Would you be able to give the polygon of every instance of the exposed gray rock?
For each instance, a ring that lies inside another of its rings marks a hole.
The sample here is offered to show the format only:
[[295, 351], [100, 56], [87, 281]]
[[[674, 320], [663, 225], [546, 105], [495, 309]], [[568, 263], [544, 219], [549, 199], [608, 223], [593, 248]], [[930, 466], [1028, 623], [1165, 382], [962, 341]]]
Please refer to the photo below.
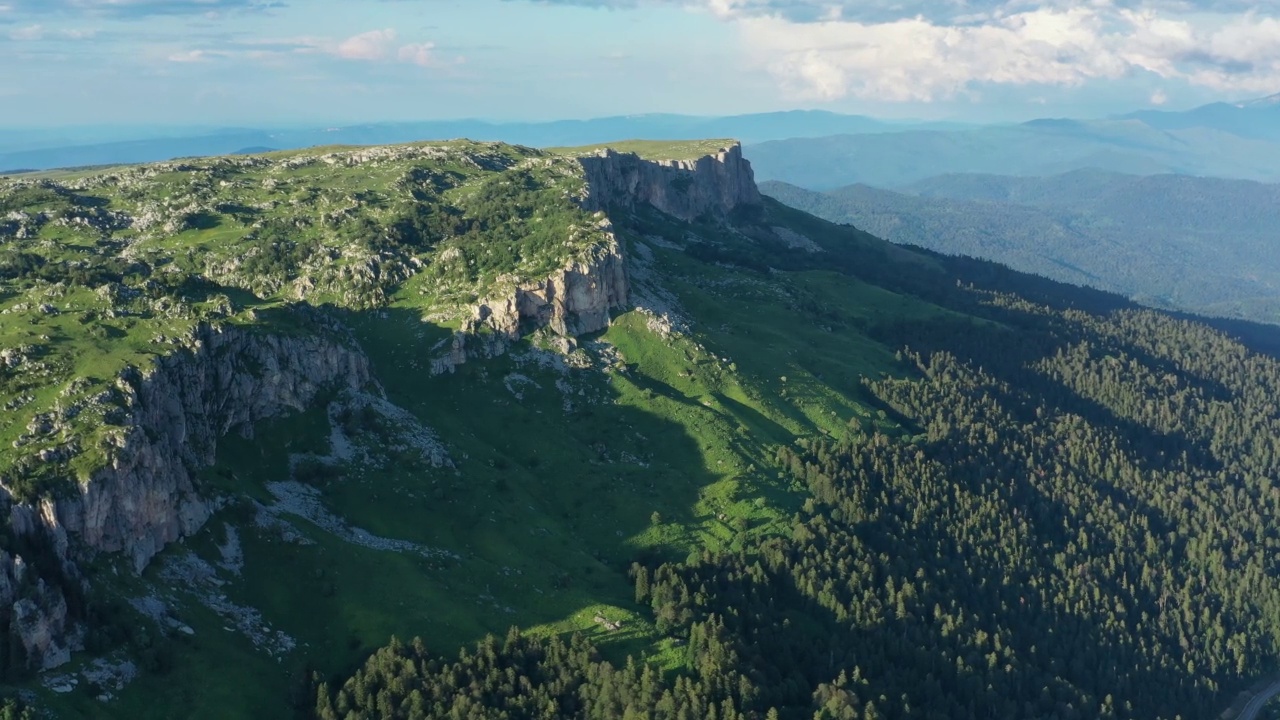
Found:
[[51, 514], [46, 508], [40, 517], [64, 550], [72, 538], [92, 551], [125, 552], [138, 572], [167, 544], [196, 531], [212, 512], [208, 501], [196, 492], [192, 472], [214, 463], [218, 438], [233, 430], [249, 435], [255, 422], [287, 412], [304, 410], [320, 390], [336, 387], [356, 390], [371, 382], [367, 359], [357, 350], [314, 336], [281, 337], [237, 329], [204, 328], [179, 352], [159, 360], [151, 370], [126, 373], [119, 383], [130, 411], [123, 437], [112, 453], [109, 465], [94, 473], [74, 497], [55, 500]]
[[611, 310], [624, 308], [628, 301], [628, 283], [624, 260], [616, 240], [611, 235], [609, 243], [595, 247], [589, 257], [572, 263], [543, 280], [517, 288], [512, 295], [483, 303], [477, 307], [473, 325], [483, 324], [510, 339], [516, 339], [529, 330], [548, 327], [561, 336], [572, 337], [608, 328]]
[[586, 173], [589, 194], [584, 205], [589, 209], [630, 208], [646, 203], [663, 212], [684, 220], [692, 220], [707, 216], [720, 218], [741, 207], [758, 205], [762, 202], [750, 163], [742, 155], [740, 144], [735, 143], [714, 154], [691, 160], [645, 160], [634, 154], [604, 149], [596, 155], [579, 158]]
[[[101, 552], [123, 552], [138, 572], [166, 545], [199, 529], [214, 510], [213, 500], [200, 495], [193, 478], [197, 470], [214, 463], [218, 439], [232, 430], [249, 435], [255, 422], [290, 411], [306, 409], [323, 389], [359, 390], [372, 383], [367, 358], [356, 349], [319, 336], [277, 336], [236, 328], [203, 327], [196, 330], [178, 352], [160, 359], [148, 370], [129, 369], [116, 382], [127, 407], [116, 442], [107, 450], [108, 462], [68, 495], [43, 499], [33, 504], [14, 503], [0, 487], [0, 499], [8, 500], [10, 528], [15, 534], [43, 534], [50, 538], [67, 574], [77, 578], [76, 558]], [[22, 559], [0, 551], [0, 605], [12, 607], [13, 627], [36, 667], [49, 668], [67, 661], [76, 644], [64, 599], [58, 589], [40, 582], [35, 593], [19, 598], [17, 588], [25, 569]]]
[[276, 499], [276, 503], [265, 508], [267, 513], [276, 516], [285, 514], [305, 519], [321, 529], [349, 543], [371, 549], [420, 555], [424, 557], [440, 557], [458, 559], [457, 555], [449, 551], [429, 547], [405, 540], [378, 536], [361, 528], [350, 525], [342, 518], [329, 511], [324, 505], [319, 490], [293, 481], [267, 483], [267, 488]]
[[[481, 302], [475, 307], [473, 316], [453, 338], [446, 351], [432, 359], [432, 374], [452, 371], [469, 358], [490, 357], [504, 353], [511, 342], [534, 330], [548, 328], [563, 337], [574, 337], [608, 328], [612, 311], [629, 307], [629, 283], [624, 258], [617, 239], [609, 232], [608, 241], [593, 248], [588, 256], [572, 262], [545, 279], [513, 288], [509, 294]], [[602, 229], [610, 230], [607, 220]]]
[[[512, 341], [544, 327], [567, 339], [608, 328], [612, 311], [630, 308], [632, 300], [626, 260], [606, 218], [600, 227], [608, 232], [609, 241], [596, 246], [588, 257], [574, 261], [544, 280], [518, 285], [510, 293], [478, 302], [472, 318], [461, 329], [431, 361], [432, 374], [450, 372], [470, 358], [491, 357], [504, 353]], [[750, 164], [742, 155], [740, 144], [734, 143], [717, 153], [694, 160], [647, 161], [634, 154], [603, 150], [599, 154], [580, 158], [588, 185], [583, 207], [599, 211], [615, 208], [632, 209], [644, 203], [675, 217], [690, 220], [704, 217], [723, 218], [736, 209], [762, 204]]]

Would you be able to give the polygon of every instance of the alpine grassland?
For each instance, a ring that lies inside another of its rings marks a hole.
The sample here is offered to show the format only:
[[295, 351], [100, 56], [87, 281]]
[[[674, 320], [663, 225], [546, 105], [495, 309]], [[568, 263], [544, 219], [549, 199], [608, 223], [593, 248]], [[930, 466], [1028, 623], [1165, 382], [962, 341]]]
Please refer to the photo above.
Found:
[[[1280, 362], [1209, 326], [983, 262], [897, 246], [754, 195], [732, 202], [687, 166], [654, 169], [644, 204], [601, 195], [577, 159], [601, 148], [549, 150], [462, 141], [373, 148], [336, 147], [0, 180], [0, 479], [14, 511], [5, 529], [4, 681], [29, 705], [63, 717], [746, 718], [1209, 717], [1276, 665], [1280, 607], [1276, 576]], [[727, 149], [727, 141], [611, 145], [647, 158], [687, 160]], [[658, 207], [672, 196], [707, 200], [702, 216], [682, 221]], [[153, 448], [179, 447], [180, 465]], [[133, 495], [127, 478], [152, 477]]]

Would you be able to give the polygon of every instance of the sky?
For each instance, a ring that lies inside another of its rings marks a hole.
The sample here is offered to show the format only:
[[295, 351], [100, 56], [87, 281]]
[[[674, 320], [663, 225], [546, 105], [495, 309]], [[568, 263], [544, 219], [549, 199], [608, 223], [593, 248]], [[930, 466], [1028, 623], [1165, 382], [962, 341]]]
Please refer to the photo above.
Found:
[[987, 122], [1047, 117], [1096, 117], [1148, 108], [1184, 109], [1208, 102], [1240, 100], [1280, 93], [1280, 0], [335, 0], [0, 0], [0, 127], [32, 127], [92, 125], [271, 126], [467, 118], [525, 121], [666, 112], [719, 115], [804, 108], [887, 117]]

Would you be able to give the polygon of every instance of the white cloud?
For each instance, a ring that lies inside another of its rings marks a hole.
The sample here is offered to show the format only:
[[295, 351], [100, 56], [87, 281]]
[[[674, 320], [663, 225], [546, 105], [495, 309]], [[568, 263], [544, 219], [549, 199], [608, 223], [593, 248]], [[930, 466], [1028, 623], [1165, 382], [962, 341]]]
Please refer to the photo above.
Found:
[[88, 30], [66, 29], [51, 30], [39, 24], [34, 24], [10, 31], [7, 36], [11, 40], [17, 41], [30, 42], [53, 39], [74, 40], [87, 40], [96, 36], [97, 30]]
[[405, 63], [411, 63], [423, 67], [430, 67], [438, 64], [434, 51], [435, 46], [434, 43], [423, 43], [421, 44], [411, 44], [400, 47], [397, 54], [398, 60]]
[[369, 31], [353, 36], [339, 43], [332, 53], [338, 57], [349, 60], [374, 61], [385, 59], [396, 39], [396, 32], [391, 29]]
[[37, 24], [24, 27], [10, 32], [9, 39], [17, 41], [36, 41], [42, 39], [45, 33], [43, 26]]
[[1169, 100], [1167, 93], [1163, 89], [1158, 89], [1150, 96], [1149, 100], [1152, 105], [1161, 106], [1167, 104]]
[[232, 59], [244, 59], [266, 63], [277, 62], [291, 56], [329, 56], [351, 61], [413, 64], [422, 67], [444, 67], [461, 63], [465, 61], [460, 56], [446, 62], [437, 56], [435, 44], [430, 42], [396, 45], [397, 33], [392, 28], [365, 32], [341, 40], [314, 36], [298, 36], [282, 38], [264, 38], [250, 39], [216, 46], [175, 51], [165, 57], [168, 61], [178, 63], [199, 63], [221, 58]]
[[[832, 16], [801, 23], [779, 13], [761, 12], [757, 0], [701, 0], [702, 7], [736, 27], [748, 55], [798, 98], [828, 101], [850, 96], [890, 102], [927, 102], [969, 94], [983, 84], [1072, 87], [1103, 79], [1116, 79], [1145, 72], [1221, 91], [1274, 92], [1280, 85], [1280, 19], [1250, 15], [1198, 17], [1196, 22], [1151, 10], [1118, 10], [1107, 0], [1059, 8], [1046, 5], [1016, 12], [1003, 12], [962, 24], [943, 24], [919, 16], [883, 22], [860, 22]], [[1009, 7], [1032, 4], [1013, 2]]]
[[7, 7], [23, 13], [44, 13], [78, 15], [91, 14], [123, 19], [138, 19], [155, 16], [177, 16], [188, 15], [210, 17], [220, 17], [232, 11], [253, 12], [269, 11], [282, 6], [281, 0], [8, 0], [0, 8]]

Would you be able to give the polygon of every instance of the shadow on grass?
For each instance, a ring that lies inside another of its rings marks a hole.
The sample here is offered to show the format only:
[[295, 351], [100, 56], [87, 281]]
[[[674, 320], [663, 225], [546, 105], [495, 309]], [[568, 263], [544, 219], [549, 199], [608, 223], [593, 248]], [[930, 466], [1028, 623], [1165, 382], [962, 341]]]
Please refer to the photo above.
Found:
[[[288, 675], [308, 670], [339, 682], [392, 637], [423, 637], [433, 651], [450, 656], [487, 634], [503, 635], [512, 624], [554, 633], [584, 631], [614, 660], [644, 653], [656, 640], [646, 609], [636, 604], [629, 570], [634, 560], [679, 560], [688, 554], [701, 491], [723, 478], [708, 471], [707, 438], [688, 418], [712, 416], [716, 412], [633, 370], [626, 377], [685, 408], [679, 412], [627, 402], [598, 370], [574, 370], [565, 375], [506, 356], [468, 362], [451, 374], [430, 375], [431, 348], [451, 332], [423, 322], [416, 310], [390, 309], [340, 314], [367, 355], [386, 396], [441, 436], [457, 468], [434, 468], [399, 462], [350, 469], [320, 484], [324, 503], [333, 514], [374, 535], [449, 551], [457, 557], [424, 556], [360, 546], [295, 517], [285, 517], [314, 544], [294, 545], [255, 528], [255, 512], [246, 498], [217, 516], [187, 545], [216, 565], [226, 526], [238, 528], [245, 559], [243, 574], [225, 589], [232, 601], [261, 610], [268, 624], [298, 639], [299, 648], [268, 681], [286, 686]], [[325, 452], [329, 423], [322, 408], [315, 409], [257, 425], [253, 439], [224, 437], [216, 465], [205, 478], [220, 491], [270, 504], [266, 484], [289, 478], [290, 454]], [[280, 334], [333, 332], [328, 313], [299, 306], [259, 309], [256, 331]], [[211, 660], [196, 648], [179, 661], [170, 682], [181, 687], [202, 682], [192, 674]], [[286, 712], [287, 693], [280, 692], [279, 703], [263, 707], [261, 695], [243, 700], [250, 715]], [[607, 631], [594, 619], [598, 615], [625, 621], [621, 630]], [[556, 381], [569, 381], [585, 395], [561, 394]], [[516, 386], [508, 380], [518, 375], [532, 382]], [[200, 703], [204, 693], [177, 694]], [[195, 709], [165, 706], [161, 714]], [[210, 645], [211, 654], [231, 651]], [[748, 417], [762, 427], [768, 419]]]

